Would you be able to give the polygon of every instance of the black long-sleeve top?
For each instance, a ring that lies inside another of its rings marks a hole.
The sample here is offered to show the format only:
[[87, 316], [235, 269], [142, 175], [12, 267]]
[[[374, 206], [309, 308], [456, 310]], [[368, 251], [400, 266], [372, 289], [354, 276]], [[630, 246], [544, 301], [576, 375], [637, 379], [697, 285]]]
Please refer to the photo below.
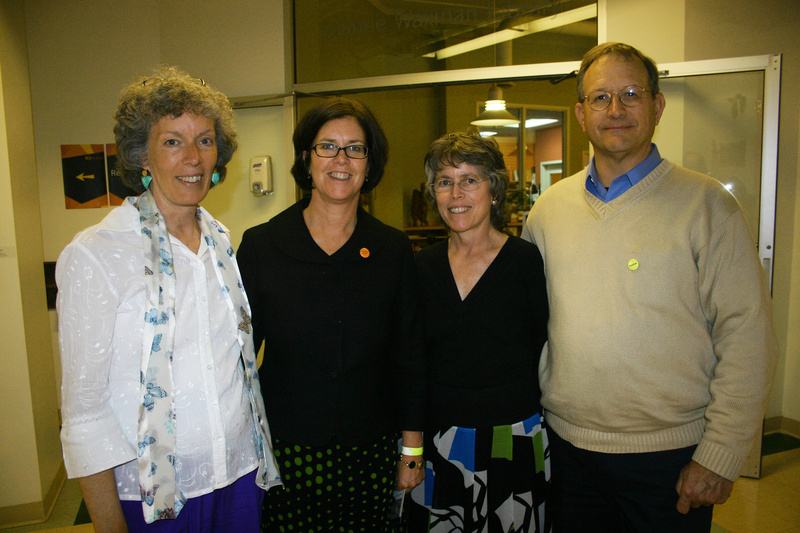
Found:
[[542, 348], [546, 340], [548, 305], [542, 259], [536, 246], [515, 237], [510, 237], [466, 299], [462, 301], [448, 261], [448, 242], [443, 241], [417, 252], [416, 259], [423, 295], [425, 334], [430, 394], [429, 429], [436, 430], [452, 426], [481, 427], [509, 424], [523, 420], [541, 410], [538, 365]]
[[259, 372], [271, 432], [280, 439], [308, 446], [321, 446], [335, 441], [346, 446], [355, 446], [398, 430], [422, 430], [425, 411], [425, 378], [417, 284], [410, 242], [404, 233], [384, 224], [359, 208], [354, 233], [341, 248], [329, 256], [315, 243], [304, 222], [302, 212], [309, 200], [302, 200], [268, 222], [245, 231], [237, 256], [243, 282], [250, 302], [256, 350], [265, 342], [264, 359]]

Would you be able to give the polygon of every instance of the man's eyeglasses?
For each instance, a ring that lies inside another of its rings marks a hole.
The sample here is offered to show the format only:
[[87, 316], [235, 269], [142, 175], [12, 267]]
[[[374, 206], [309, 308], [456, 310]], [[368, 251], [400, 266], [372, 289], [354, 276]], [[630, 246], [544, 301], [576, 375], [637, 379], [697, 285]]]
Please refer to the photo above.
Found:
[[613, 92], [598, 90], [593, 91], [584, 97], [582, 101], [587, 103], [594, 111], [602, 111], [608, 108], [613, 99], [613, 95], [617, 95], [621, 103], [627, 107], [635, 107], [640, 105], [648, 89], [638, 86], [633, 85], [625, 87], [621, 92]]
[[456, 184], [463, 191], [468, 192], [472, 192], [478, 189], [481, 183], [488, 180], [490, 178], [475, 178], [469, 177], [457, 181], [445, 178], [436, 180], [430, 185], [433, 191], [437, 193], [450, 192]]
[[318, 143], [312, 147], [317, 156], [325, 158], [332, 158], [337, 156], [341, 150], [344, 150], [346, 157], [353, 159], [366, 159], [368, 150], [366, 146], [357, 144], [340, 147], [332, 143]]

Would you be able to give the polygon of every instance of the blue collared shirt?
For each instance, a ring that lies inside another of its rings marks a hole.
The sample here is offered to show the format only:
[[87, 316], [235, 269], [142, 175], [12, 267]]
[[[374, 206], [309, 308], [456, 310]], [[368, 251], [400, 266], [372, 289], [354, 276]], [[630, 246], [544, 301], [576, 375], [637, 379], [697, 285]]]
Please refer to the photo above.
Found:
[[626, 173], [614, 179], [609, 188], [604, 187], [597, 177], [594, 156], [587, 168], [586, 189], [595, 196], [601, 200], [607, 203], [619, 197], [626, 192], [637, 183], [656, 168], [663, 161], [655, 144], [651, 142], [651, 152], [642, 162]]

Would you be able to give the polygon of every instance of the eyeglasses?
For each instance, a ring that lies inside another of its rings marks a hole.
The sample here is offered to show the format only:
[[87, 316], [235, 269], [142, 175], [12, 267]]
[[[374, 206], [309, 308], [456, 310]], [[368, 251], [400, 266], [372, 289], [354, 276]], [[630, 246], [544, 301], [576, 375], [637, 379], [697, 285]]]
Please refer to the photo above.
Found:
[[337, 156], [341, 150], [344, 150], [346, 157], [353, 159], [366, 159], [368, 150], [367, 146], [358, 144], [341, 147], [332, 143], [318, 143], [312, 147], [317, 156], [325, 158], [332, 158]]
[[475, 178], [469, 177], [457, 181], [445, 178], [436, 180], [430, 186], [433, 191], [437, 193], [450, 192], [456, 184], [462, 191], [471, 192], [477, 190], [482, 182], [489, 180], [489, 178]]
[[627, 107], [635, 107], [640, 105], [644, 96], [648, 89], [638, 86], [633, 85], [625, 87], [621, 92], [614, 92], [598, 90], [593, 91], [583, 98], [582, 102], [587, 102], [590, 107], [596, 111], [602, 111], [608, 108], [613, 99], [613, 95], [617, 95], [621, 103]]

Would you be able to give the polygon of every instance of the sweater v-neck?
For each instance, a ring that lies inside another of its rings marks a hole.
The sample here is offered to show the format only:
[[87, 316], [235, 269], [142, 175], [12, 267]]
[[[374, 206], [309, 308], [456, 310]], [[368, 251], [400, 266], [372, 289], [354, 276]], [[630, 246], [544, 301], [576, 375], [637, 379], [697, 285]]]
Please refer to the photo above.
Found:
[[583, 180], [577, 180], [583, 189], [584, 197], [588, 206], [599, 219], [610, 219], [634, 204], [645, 195], [652, 191], [656, 184], [664, 178], [675, 165], [665, 158], [657, 167], [622, 195], [609, 202], [605, 202], [594, 195], [586, 189], [585, 182], [585, 175]]

